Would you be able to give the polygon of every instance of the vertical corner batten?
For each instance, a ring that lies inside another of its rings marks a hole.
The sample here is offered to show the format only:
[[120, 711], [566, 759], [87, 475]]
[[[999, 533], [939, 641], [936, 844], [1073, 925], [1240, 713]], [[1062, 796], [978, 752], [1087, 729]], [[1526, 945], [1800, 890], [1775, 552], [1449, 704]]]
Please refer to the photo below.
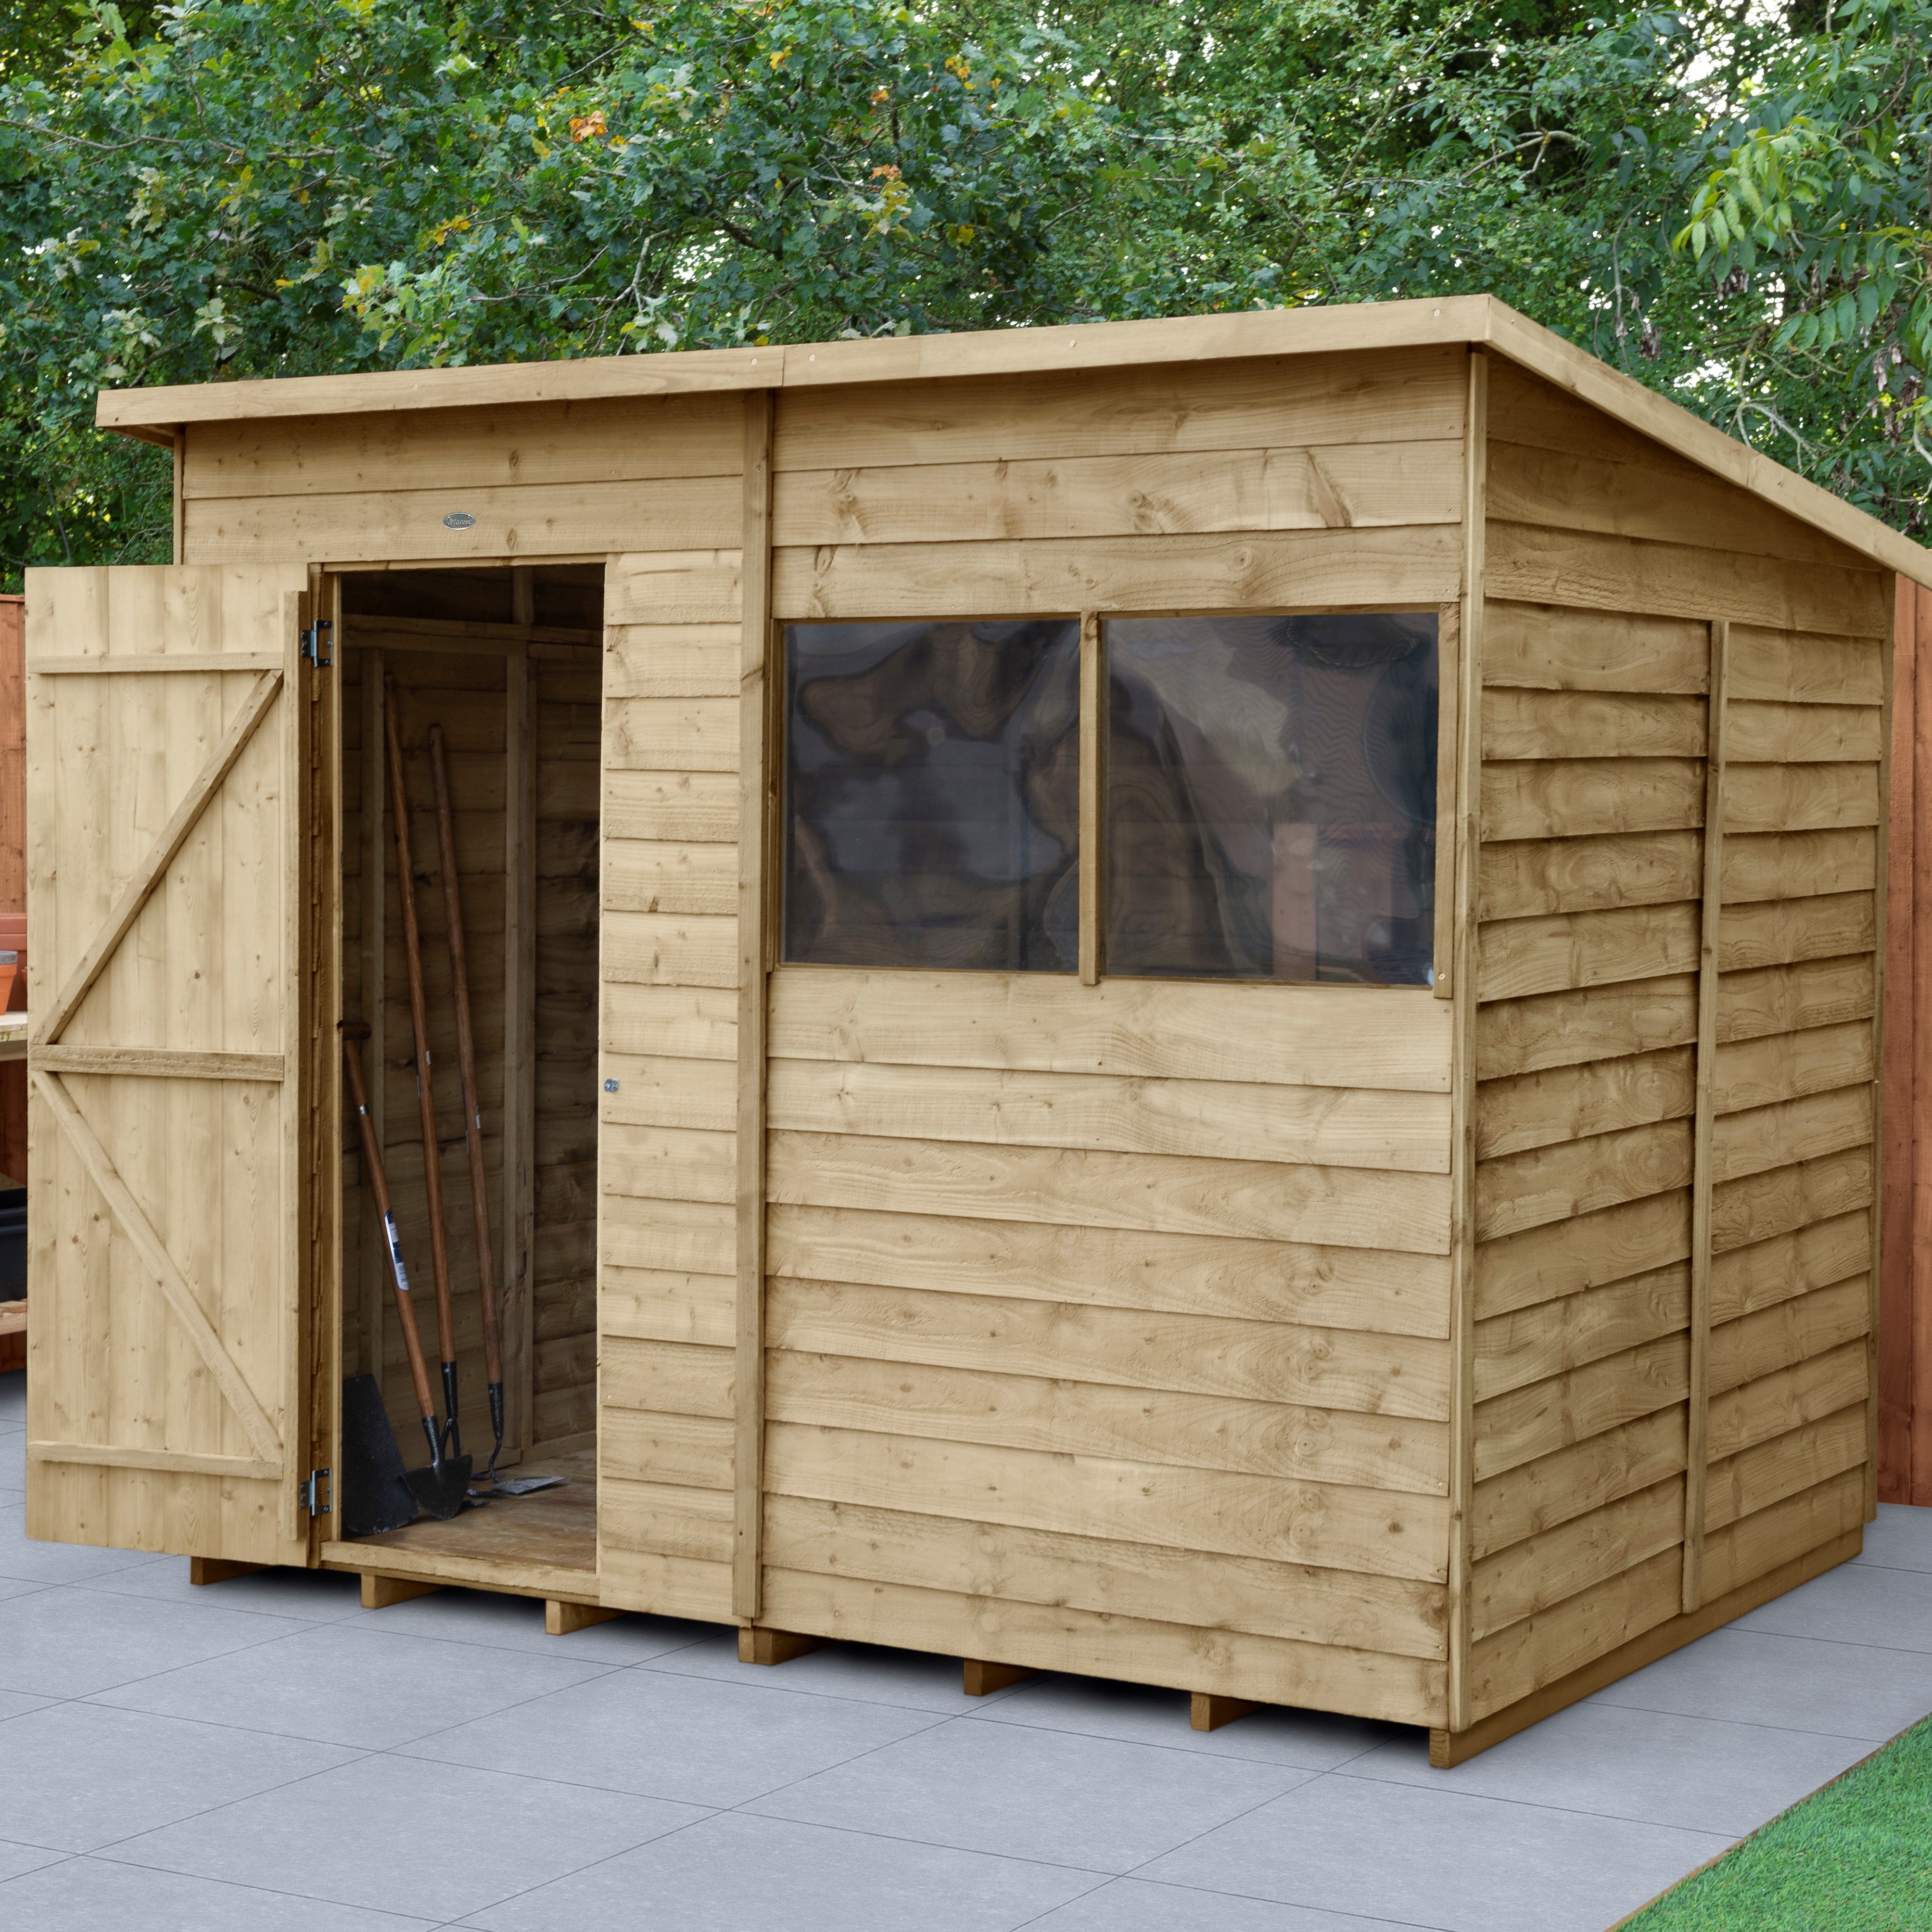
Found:
[[1883, 960], [1886, 1058], [1880, 1064], [1885, 1103], [1880, 1159], [1880, 1217], [1884, 1238], [1873, 1256], [1880, 1279], [1879, 1492], [1884, 1501], [1904, 1504], [1915, 1502], [1912, 1417], [1916, 1355], [1913, 1306], [1916, 1270], [1914, 1119], [1916, 1113], [1918, 904], [1914, 892], [1919, 857], [1916, 739], [1918, 659], [1917, 586], [1901, 577], [1894, 578], [1893, 632], [1885, 692], [1888, 721], [1884, 748], [1888, 783], [1880, 790], [1886, 818], [1886, 865], [1876, 878], [1886, 895], [1887, 916]]
[[1864, 1520], [1875, 1520], [1879, 1497], [1880, 1432], [1880, 1343], [1882, 1319], [1882, 1292], [1886, 1193], [1886, 1023], [1889, 994], [1888, 929], [1891, 808], [1895, 658], [1898, 610], [1898, 579], [1893, 578], [1893, 595], [1886, 601], [1886, 624], [1882, 649], [1883, 669], [1874, 896], [1874, 958], [1879, 972], [1880, 996], [1874, 1003], [1873, 1019], [1871, 1145], [1874, 1166], [1870, 1215]]
[[[1932, 1145], [1906, 1124], [1905, 1143], [1910, 1151], [1908, 1215], [1910, 1264], [1905, 1274], [1909, 1348], [1904, 1419], [1908, 1452], [1907, 1494], [1900, 1499], [1919, 1505], [1932, 1501], [1932, 1298], [1918, 1258], [1932, 1253]], [[1909, 893], [1912, 934], [1910, 992], [1910, 1108], [1914, 1120], [1932, 1092], [1932, 838], [1915, 830]], [[1909, 730], [1915, 790], [1922, 798], [1932, 778], [1932, 591], [1916, 585], [1912, 590], [1913, 688]]]
[[1687, 1615], [1701, 1607], [1707, 1483], [1714, 1114], [1720, 934], [1723, 894], [1724, 788], [1730, 625], [1718, 620], [1710, 625], [1709, 664], [1694, 1090], [1686, 1469], [1681, 1608]]
[[1457, 624], [1456, 748], [1453, 835], [1455, 842], [1451, 1093], [1451, 1245], [1450, 1423], [1449, 1448], [1450, 1546], [1448, 1555], [1448, 1730], [1466, 1730], [1471, 1721], [1471, 1520], [1474, 1461], [1477, 1021], [1484, 586], [1486, 557], [1488, 361], [1480, 345], [1469, 352], [1465, 430], [1462, 589]]
[[1101, 964], [1100, 927], [1102, 902], [1102, 861], [1105, 694], [1100, 619], [1096, 612], [1083, 612], [1080, 620], [1079, 790], [1078, 814], [1078, 970], [1082, 984], [1097, 985]]
[[776, 680], [771, 674], [772, 460], [775, 393], [761, 389], [746, 396], [743, 488], [737, 965], [738, 980], [735, 1330], [732, 1608], [734, 1618], [752, 1622], [760, 1612], [764, 1378], [766, 1033], [767, 984], [773, 949], [775, 734], [772, 726]]

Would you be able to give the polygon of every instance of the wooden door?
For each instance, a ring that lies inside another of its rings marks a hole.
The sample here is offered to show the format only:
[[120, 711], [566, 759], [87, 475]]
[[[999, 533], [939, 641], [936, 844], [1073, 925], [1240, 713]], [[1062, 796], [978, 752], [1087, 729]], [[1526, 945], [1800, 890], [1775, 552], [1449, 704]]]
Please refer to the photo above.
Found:
[[27, 635], [31, 1148], [28, 1533], [39, 1538], [262, 1562], [307, 1562], [312, 1528], [300, 1489], [311, 1462], [308, 1247], [300, 1236], [316, 1054], [303, 970], [315, 909], [305, 906], [315, 673], [299, 656], [308, 574], [299, 568], [179, 566], [28, 572]]

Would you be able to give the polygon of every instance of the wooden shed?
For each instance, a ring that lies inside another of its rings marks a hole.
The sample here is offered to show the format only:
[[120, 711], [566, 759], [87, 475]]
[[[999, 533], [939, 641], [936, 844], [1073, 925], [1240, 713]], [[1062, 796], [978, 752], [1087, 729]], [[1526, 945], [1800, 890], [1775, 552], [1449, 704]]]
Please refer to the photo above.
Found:
[[[1875, 1149], [1889, 640], [1896, 580], [1932, 583], [1931, 555], [1486, 298], [104, 394], [100, 422], [176, 450], [176, 565], [32, 573], [28, 588], [33, 1174], [28, 1527], [37, 1536], [363, 1573], [373, 1598], [452, 1582], [544, 1598], [556, 1628], [617, 1609], [737, 1623], [747, 1656], [843, 1637], [962, 1657], [971, 1683], [1044, 1667], [1184, 1689], [1205, 1724], [1267, 1702], [1426, 1725], [1448, 1763], [1856, 1553], [1874, 1506]], [[372, 1112], [413, 1268], [430, 1241], [383, 740], [390, 680], [409, 773], [467, 1444], [484, 1379], [425, 738], [441, 727], [470, 945], [489, 1219], [502, 1291], [510, 1458], [566, 1487], [357, 1539], [330, 1505], [344, 1377], [377, 1375], [404, 1449], [419, 1442], [379, 1218], [343, 1091], [340, 1022], [368, 1025]]]

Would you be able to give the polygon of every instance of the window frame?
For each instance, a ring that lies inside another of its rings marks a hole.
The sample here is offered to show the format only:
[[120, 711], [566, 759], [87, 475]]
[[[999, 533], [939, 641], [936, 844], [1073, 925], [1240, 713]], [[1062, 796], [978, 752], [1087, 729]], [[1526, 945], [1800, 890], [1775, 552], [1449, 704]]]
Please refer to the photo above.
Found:
[[1136, 984], [1276, 986], [1313, 992], [1340, 991], [1450, 998], [1454, 992], [1458, 767], [1461, 730], [1461, 603], [1394, 599], [1188, 608], [1106, 608], [1005, 613], [834, 615], [772, 620], [766, 657], [770, 700], [767, 716], [765, 847], [770, 891], [764, 908], [768, 970], [886, 973], [956, 972], [1021, 977], [1010, 969], [877, 964], [855, 967], [784, 958], [790, 800], [790, 662], [787, 633], [796, 626], [1070, 622], [1078, 624], [1078, 970], [1037, 975], [1095, 987], [1108, 977], [1106, 964], [1107, 623], [1147, 620], [1425, 614], [1436, 616], [1438, 686], [1432, 984], [1407, 985], [1226, 975], [1132, 974]]

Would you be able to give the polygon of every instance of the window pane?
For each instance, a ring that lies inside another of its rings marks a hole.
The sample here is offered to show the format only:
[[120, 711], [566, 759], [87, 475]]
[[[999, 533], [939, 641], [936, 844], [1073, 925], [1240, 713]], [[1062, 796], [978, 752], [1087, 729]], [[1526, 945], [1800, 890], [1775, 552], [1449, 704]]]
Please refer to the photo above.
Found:
[[1068, 971], [1077, 968], [1078, 624], [1075, 621], [799, 625], [786, 629], [788, 790], [784, 957], [789, 962], [857, 965]]
[[1425, 984], [1432, 978], [1437, 712], [1436, 619], [1432, 614], [1118, 620], [1105, 626], [1109, 696], [1105, 970], [1114, 974]]

